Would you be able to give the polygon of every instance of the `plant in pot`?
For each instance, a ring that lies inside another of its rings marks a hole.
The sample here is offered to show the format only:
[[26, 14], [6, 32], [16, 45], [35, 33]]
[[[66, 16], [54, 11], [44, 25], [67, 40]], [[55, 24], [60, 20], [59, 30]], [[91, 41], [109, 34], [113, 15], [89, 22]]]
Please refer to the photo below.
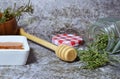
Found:
[[19, 6], [21, 7], [16, 8], [16, 4], [14, 4], [14, 8], [11, 8], [9, 7], [3, 11], [0, 11], [0, 35], [13, 35], [17, 34], [18, 29], [17, 22], [19, 21], [20, 17], [20, 15], [21, 17], [23, 13], [33, 13], [33, 8], [31, 4], [30, 5], [30, 0], [29, 0], [28, 4], [24, 6]]

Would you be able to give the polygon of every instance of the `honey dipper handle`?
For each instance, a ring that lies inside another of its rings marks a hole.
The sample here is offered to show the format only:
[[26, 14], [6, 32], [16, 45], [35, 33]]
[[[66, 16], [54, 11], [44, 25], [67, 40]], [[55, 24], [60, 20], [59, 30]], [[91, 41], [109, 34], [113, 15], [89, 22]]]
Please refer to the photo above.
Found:
[[30, 34], [26, 33], [23, 28], [20, 28], [20, 35], [26, 36], [29, 40], [33, 41], [46, 47], [55, 51], [57, 47], [57, 46], [53, 44], [39, 38]]

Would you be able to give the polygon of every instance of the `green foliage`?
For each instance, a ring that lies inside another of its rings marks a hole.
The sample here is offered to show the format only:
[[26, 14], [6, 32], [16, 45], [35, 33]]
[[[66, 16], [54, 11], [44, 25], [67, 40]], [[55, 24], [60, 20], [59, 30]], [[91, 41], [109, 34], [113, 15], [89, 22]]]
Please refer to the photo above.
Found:
[[78, 50], [78, 56], [81, 61], [84, 62], [85, 65], [81, 67], [83, 68], [88, 69], [96, 69], [96, 68], [106, 65], [109, 61], [110, 63], [109, 58], [109, 53], [108, 55], [107, 51], [105, 51], [106, 46], [107, 48], [108, 42], [108, 35], [106, 34], [100, 34], [98, 35], [97, 35], [96, 39], [93, 43], [92, 41], [92, 44], [88, 45], [88, 49], [86, 50]]
[[102, 53], [101, 53], [96, 49], [91, 47], [89, 48], [87, 49], [89, 50], [78, 50], [78, 57], [80, 58], [80, 62], [81, 61], [86, 65], [82, 66], [82, 68], [89, 69], [93, 69], [106, 65], [109, 61], [108, 53], [105, 51]]
[[103, 50], [106, 49], [106, 48], [108, 44], [108, 35], [104, 33], [102, 34], [98, 34], [96, 37], [96, 39], [95, 42], [91, 45], [94, 46], [99, 50]]
[[2, 17], [0, 17], [0, 23], [3, 23], [12, 19], [13, 18], [15, 18], [19, 20], [21, 15], [23, 14], [21, 13], [33, 13], [33, 9], [31, 3], [30, 5], [30, 0], [29, 0], [28, 4], [24, 6], [22, 6], [18, 8], [16, 8], [16, 4], [14, 4], [14, 8], [11, 8], [9, 7], [2, 12], [0, 13], [2, 13]]
[[103, 34], [99, 34], [96, 38], [96, 41], [92, 42], [92, 44], [88, 45], [88, 46], [87, 50], [78, 50], [78, 56], [80, 60], [81, 61], [85, 64], [81, 67], [87, 69], [95, 69], [108, 64], [108, 63], [112, 65], [116, 65], [113, 63], [117, 62], [115, 63], [120, 63], [120, 59], [118, 56], [118, 58], [113, 54], [109, 54], [106, 50], [106, 48], [108, 44], [108, 35], [104, 33]]

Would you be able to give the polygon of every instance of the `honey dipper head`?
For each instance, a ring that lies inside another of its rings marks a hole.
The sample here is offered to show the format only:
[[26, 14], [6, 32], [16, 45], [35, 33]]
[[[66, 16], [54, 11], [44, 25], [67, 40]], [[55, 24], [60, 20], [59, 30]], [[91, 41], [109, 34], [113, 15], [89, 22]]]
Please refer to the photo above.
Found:
[[75, 60], [77, 56], [76, 50], [73, 48], [69, 46], [65, 45], [61, 45], [59, 46], [58, 47], [56, 51], [55, 51], [57, 56], [62, 60], [66, 61], [70, 61], [70, 62]]

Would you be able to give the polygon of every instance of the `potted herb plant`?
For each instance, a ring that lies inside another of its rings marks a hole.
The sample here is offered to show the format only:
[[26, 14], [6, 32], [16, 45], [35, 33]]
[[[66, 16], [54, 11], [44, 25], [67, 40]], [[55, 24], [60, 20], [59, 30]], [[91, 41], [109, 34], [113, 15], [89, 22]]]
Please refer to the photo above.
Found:
[[18, 20], [19, 22], [20, 16], [22, 16], [23, 13], [33, 13], [33, 8], [31, 4], [30, 5], [30, 0], [29, 0], [28, 4], [24, 5], [26, 6], [21, 6], [17, 8], [16, 9], [16, 4], [14, 4], [14, 8], [11, 8], [9, 7], [2, 12], [0, 10], [0, 35], [13, 35], [17, 34], [17, 27], [18, 29], [17, 24]]

